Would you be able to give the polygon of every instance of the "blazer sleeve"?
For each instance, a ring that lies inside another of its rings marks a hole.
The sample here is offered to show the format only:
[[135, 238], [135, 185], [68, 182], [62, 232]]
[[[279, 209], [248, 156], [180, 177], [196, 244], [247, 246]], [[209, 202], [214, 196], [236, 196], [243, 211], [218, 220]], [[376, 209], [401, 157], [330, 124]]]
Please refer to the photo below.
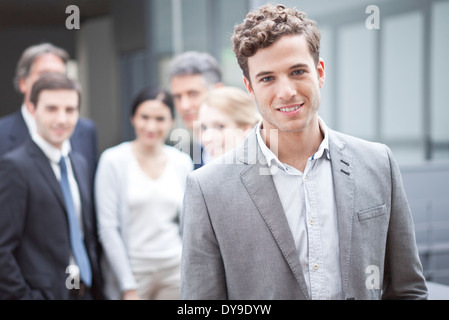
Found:
[[125, 170], [124, 168], [120, 168], [116, 165], [117, 160], [112, 153], [106, 152], [100, 158], [98, 165], [95, 181], [95, 195], [96, 209], [98, 220], [98, 228], [99, 238], [109, 265], [118, 281], [121, 292], [128, 290], [138, 288], [132, 272], [127, 251], [122, 232], [121, 217], [120, 211], [125, 204], [120, 202], [124, 195], [121, 195], [122, 186], [125, 182], [121, 180], [120, 170]]
[[183, 246], [181, 270], [181, 299], [188, 300], [214, 300], [227, 299], [227, 293], [224, 268], [219, 246], [209, 217], [207, 207], [199, 184], [193, 172], [188, 176], [181, 217], [181, 225]]
[[11, 158], [4, 158], [0, 162], [0, 271], [0, 300], [11, 299], [45, 299], [38, 290], [33, 290], [27, 285], [14, 253], [20, 245], [23, 231], [25, 228], [26, 220], [27, 184], [24, 175]]
[[392, 192], [391, 197], [391, 208], [390, 223], [387, 242], [385, 265], [385, 275], [382, 299], [427, 299], [427, 289], [423, 273], [423, 269], [419, 257], [415, 236], [415, 230], [411, 212], [403, 185], [401, 175], [397, 164], [393, 157], [390, 149], [386, 147], [390, 163]]

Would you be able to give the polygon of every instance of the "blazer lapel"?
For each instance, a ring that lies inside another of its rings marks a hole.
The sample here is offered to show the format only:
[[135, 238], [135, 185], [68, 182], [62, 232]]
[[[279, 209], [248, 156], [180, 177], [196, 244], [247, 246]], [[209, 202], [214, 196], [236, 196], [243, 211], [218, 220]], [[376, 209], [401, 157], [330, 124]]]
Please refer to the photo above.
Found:
[[238, 160], [247, 166], [241, 171], [241, 179], [254, 203], [273, 236], [296, 278], [305, 297], [309, 299], [308, 291], [292, 235], [281, 203], [266, 161], [257, 143], [257, 138], [254, 129], [245, 140], [244, 153]]
[[54, 192], [57, 198], [61, 205], [65, 209], [65, 203], [60, 185], [56, 177], [48, 159], [35, 143], [30, 139], [26, 143], [28, 144], [27, 149], [29, 153], [31, 158], [35, 161], [37, 169], [41, 174], [47, 182], [49, 186]]
[[351, 242], [354, 213], [355, 174], [353, 169], [353, 159], [349, 153], [345, 150], [345, 144], [329, 129], [329, 145], [333, 175], [335, 199], [336, 203], [339, 238], [340, 258], [340, 262], [343, 290], [346, 294], [348, 286], [349, 268], [351, 250]]

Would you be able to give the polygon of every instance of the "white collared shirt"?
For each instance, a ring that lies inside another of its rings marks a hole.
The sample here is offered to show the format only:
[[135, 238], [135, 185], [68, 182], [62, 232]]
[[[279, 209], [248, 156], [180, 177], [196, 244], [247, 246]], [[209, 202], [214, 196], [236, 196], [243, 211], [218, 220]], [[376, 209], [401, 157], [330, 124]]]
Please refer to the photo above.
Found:
[[332, 299], [342, 299], [342, 288], [339, 253], [339, 243], [336, 206], [330, 158], [328, 129], [323, 120], [319, 117], [319, 125], [324, 137], [316, 153], [308, 159], [304, 172], [279, 161], [277, 157], [266, 145], [260, 133], [262, 122], [258, 124], [256, 131], [258, 142], [266, 159], [282, 204], [298, 252], [298, 256], [304, 275], [310, 297], [317, 300]]
[[82, 227], [81, 202], [80, 195], [77, 182], [75, 178], [71, 164], [68, 155], [70, 151], [70, 145], [67, 140], [63, 143], [61, 151], [55, 147], [50, 144], [45, 140], [35, 131], [32, 135], [33, 140], [43, 152], [48, 159], [55, 175], [59, 182], [61, 178], [61, 175], [59, 163], [61, 156], [65, 156], [64, 157], [66, 164], [68, 176], [68, 179], [74, 203], [77, 214], [80, 220], [80, 224]]

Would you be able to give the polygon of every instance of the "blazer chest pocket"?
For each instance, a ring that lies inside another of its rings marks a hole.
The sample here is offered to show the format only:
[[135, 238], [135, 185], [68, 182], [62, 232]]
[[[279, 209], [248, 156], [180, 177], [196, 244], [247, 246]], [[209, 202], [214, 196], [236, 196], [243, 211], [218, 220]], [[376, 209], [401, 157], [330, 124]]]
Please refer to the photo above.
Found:
[[382, 204], [382, 205], [377, 206], [358, 212], [358, 218], [360, 222], [366, 220], [378, 217], [379, 216], [385, 215], [387, 212], [386, 204]]

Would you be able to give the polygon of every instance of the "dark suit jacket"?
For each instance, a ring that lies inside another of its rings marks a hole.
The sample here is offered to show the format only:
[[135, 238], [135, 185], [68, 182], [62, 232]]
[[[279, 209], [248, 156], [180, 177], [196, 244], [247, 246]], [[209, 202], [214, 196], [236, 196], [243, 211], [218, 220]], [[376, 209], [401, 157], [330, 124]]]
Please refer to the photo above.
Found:
[[[93, 181], [98, 158], [98, 148], [97, 133], [95, 125], [93, 121], [88, 119], [80, 119], [70, 140], [71, 142], [72, 150], [78, 152], [86, 158], [88, 164], [90, 177], [91, 181]], [[30, 136], [21, 112], [20, 109], [17, 111], [0, 119], [0, 157], [6, 153], [16, 148], [25, 142], [26, 139]]]
[[[48, 159], [36, 144], [29, 137], [24, 144], [3, 156], [0, 162], [0, 299], [69, 299], [70, 292], [65, 285], [69, 275], [66, 270], [69, 264], [71, 250], [68, 221], [62, 192]], [[73, 171], [79, 187], [82, 206], [84, 239], [92, 267], [93, 279], [92, 291], [95, 298], [102, 299], [102, 280], [99, 266], [98, 249], [98, 240], [93, 207], [92, 193], [85, 158], [73, 151], [70, 155]]]

